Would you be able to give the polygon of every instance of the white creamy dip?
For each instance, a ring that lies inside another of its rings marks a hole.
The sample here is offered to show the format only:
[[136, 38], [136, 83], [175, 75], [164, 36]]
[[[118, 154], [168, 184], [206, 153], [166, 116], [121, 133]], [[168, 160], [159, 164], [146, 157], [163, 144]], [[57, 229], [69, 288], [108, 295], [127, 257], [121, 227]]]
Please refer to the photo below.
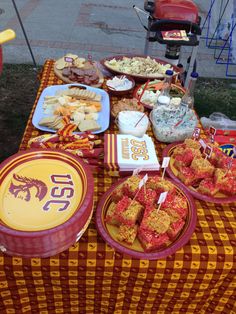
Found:
[[107, 82], [107, 86], [112, 88], [113, 89], [117, 91], [121, 91], [128, 90], [132, 88], [132, 82], [126, 77], [125, 76], [122, 78], [116, 76], [109, 80]]
[[142, 137], [145, 134], [149, 124], [149, 120], [147, 116], [144, 113], [136, 111], [120, 111], [118, 115], [117, 123], [121, 134], [130, 134], [138, 137]]

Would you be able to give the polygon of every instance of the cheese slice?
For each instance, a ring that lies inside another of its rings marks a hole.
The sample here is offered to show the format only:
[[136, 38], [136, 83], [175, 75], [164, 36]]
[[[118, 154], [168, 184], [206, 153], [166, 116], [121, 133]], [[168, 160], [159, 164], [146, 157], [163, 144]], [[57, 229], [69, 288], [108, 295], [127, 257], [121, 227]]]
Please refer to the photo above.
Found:
[[102, 128], [101, 127], [95, 120], [84, 120], [82, 121], [81, 122], [78, 127], [81, 132], [90, 131], [96, 131]]

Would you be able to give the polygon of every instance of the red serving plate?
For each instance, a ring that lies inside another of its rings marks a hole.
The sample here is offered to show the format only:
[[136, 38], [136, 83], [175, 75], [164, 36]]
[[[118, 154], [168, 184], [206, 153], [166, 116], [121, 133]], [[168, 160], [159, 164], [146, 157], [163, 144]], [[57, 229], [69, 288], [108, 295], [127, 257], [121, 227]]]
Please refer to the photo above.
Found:
[[[174, 160], [174, 158], [171, 158], [170, 161], [169, 165], [166, 170], [167, 174], [180, 186], [186, 188], [189, 193], [194, 197], [197, 199], [202, 200], [207, 202], [211, 202], [219, 204], [235, 202], [236, 200], [236, 196], [227, 196], [222, 193], [217, 193], [214, 197], [202, 194], [198, 192], [195, 188], [187, 186], [183, 183], [182, 183], [180, 179], [177, 178], [178, 170], [173, 166]], [[179, 145], [183, 143], [184, 142], [176, 142], [166, 146], [166, 147], [163, 151], [163, 157], [171, 157], [173, 152], [174, 149]]]
[[155, 260], [166, 257], [174, 253], [188, 242], [191, 236], [194, 231], [196, 224], [197, 217], [195, 203], [193, 199], [185, 187], [179, 187], [178, 183], [174, 182], [172, 179], [167, 179], [174, 184], [180, 194], [182, 194], [186, 199], [188, 203], [188, 215], [185, 224], [183, 228], [173, 241], [167, 247], [157, 250], [150, 252], [144, 252], [144, 251], [138, 239], [136, 238], [133, 245], [129, 245], [119, 241], [116, 238], [118, 227], [107, 224], [104, 219], [108, 208], [111, 203], [111, 195], [114, 189], [118, 187], [121, 183], [127, 179], [126, 177], [113, 184], [102, 197], [98, 205], [96, 212], [96, 225], [99, 232], [103, 239], [112, 247], [116, 250], [120, 252], [128, 255], [134, 258], [140, 259]]
[[[142, 55], [134, 55], [130, 54], [132, 55], [118, 55], [105, 58], [99, 61], [107, 70], [109, 70], [111, 73], [118, 74], [128, 75], [132, 77], [137, 81], [145, 81], [149, 79], [163, 79], [165, 75], [161, 74], [156, 76], [150, 76], [146, 75], [146, 76], [136, 74], [128, 73], [112, 69], [109, 65], [106, 64], [106, 61], [109, 61], [113, 59], [120, 60], [122, 60], [124, 56], [125, 57], [129, 58], [138, 57], [146, 58], [146, 56]], [[179, 75], [177, 74], [181, 71], [180, 70], [177, 66], [163, 60], [156, 58], [151, 57], [151, 59], [152, 59], [164, 65], [166, 64], [170, 64], [174, 71], [174, 76]]]
[[18, 153], [5, 160], [0, 166], [0, 197], [1, 201], [0, 214], [0, 238], [1, 250], [10, 255], [26, 257], [49, 257], [65, 250], [75, 243], [81, 236], [86, 229], [91, 218], [93, 210], [93, 196], [94, 186], [93, 177], [89, 168], [82, 160], [69, 153], [60, 150], [44, 149], [35, 149]]

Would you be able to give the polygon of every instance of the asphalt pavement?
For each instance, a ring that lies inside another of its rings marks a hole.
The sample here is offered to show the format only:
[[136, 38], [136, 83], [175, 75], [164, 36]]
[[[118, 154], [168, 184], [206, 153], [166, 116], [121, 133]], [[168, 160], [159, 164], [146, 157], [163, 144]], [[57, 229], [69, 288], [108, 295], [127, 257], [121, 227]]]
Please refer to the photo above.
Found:
[[[91, 55], [94, 60], [98, 60], [115, 55], [132, 54], [144, 54], [144, 49], [146, 32], [142, 24], [147, 25], [147, 18], [145, 14], [140, 13], [140, 21], [133, 7], [133, 4], [143, 10], [144, 1], [138, 0], [133, 1], [127, 0], [111, 0], [107, 1], [103, 0], [91, 0], [87, 1], [75, 0], [20, 0], [16, 1], [2, 0], [0, 3], [0, 26], [1, 30], [12, 28], [16, 33], [16, 39], [3, 45], [3, 63], [34, 63], [26, 42], [25, 36], [21, 27], [14, 4], [15, 3], [32, 50], [33, 56], [37, 65], [42, 65], [46, 59], [57, 59], [69, 52], [85, 57]], [[201, 77], [217, 77], [226, 78], [226, 63], [224, 59], [222, 64], [216, 64], [216, 58], [222, 49], [211, 49], [207, 46], [203, 30], [203, 35], [200, 41], [197, 54], [197, 69]], [[151, 43], [149, 49], [149, 55], [160, 58], [164, 58], [165, 46], [158, 43]], [[199, 8], [199, 13], [203, 21], [205, 20], [208, 10], [211, 1], [195, 0]], [[182, 47], [181, 52], [181, 60], [183, 64], [191, 54], [191, 48]], [[236, 74], [236, 69], [232, 67], [232, 72]], [[222, 55], [223, 59], [227, 55], [225, 52]]]

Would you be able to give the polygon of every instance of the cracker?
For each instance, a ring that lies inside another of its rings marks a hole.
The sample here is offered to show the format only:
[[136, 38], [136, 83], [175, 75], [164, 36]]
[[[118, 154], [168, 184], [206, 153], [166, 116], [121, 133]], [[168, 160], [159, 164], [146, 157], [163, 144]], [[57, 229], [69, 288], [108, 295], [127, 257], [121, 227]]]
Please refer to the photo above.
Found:
[[78, 127], [81, 132], [90, 131], [96, 131], [101, 129], [101, 126], [94, 120], [85, 120], [81, 121], [81, 122]]
[[[74, 60], [78, 58], [78, 55], [72, 54], [73, 53], [68, 53], [64, 56], [67, 57], [74, 59]], [[64, 57], [63, 58], [64, 60]]]
[[83, 68], [84, 66], [84, 64], [86, 60], [83, 58], [78, 58], [74, 60], [74, 65], [79, 68]]
[[97, 113], [98, 111], [98, 110], [95, 106], [91, 105], [92, 106], [85, 106], [84, 108], [84, 112], [87, 113]]
[[98, 118], [98, 113], [96, 112], [93, 112], [85, 114], [85, 120], [97, 120]]
[[84, 58], [80, 58], [79, 56], [78, 60], [82, 63], [85, 63], [86, 59]]
[[56, 68], [56, 69], [61, 70], [62, 70], [66, 67], [66, 63], [64, 59], [64, 57], [59, 59], [58, 59], [55, 64]]
[[82, 90], [78, 88], [77, 90], [77, 88], [73, 88], [73, 89], [68, 90], [63, 93], [65, 95], [67, 95], [75, 98], [82, 99], [86, 99], [84, 100], [90, 99], [94, 99], [96, 97], [96, 93], [92, 91], [86, 90]]
[[39, 122], [39, 125], [47, 127], [53, 129], [60, 129], [63, 125], [62, 118], [58, 116], [49, 116], [51, 117], [46, 117], [42, 118]]
[[102, 99], [102, 98], [101, 94], [96, 94], [96, 96], [92, 99], [95, 101], [96, 101], [100, 102]]
[[46, 126], [47, 126], [52, 123], [54, 122], [56, 117], [54, 116], [50, 116], [52, 117], [46, 117], [42, 118], [39, 122], [39, 125]]

